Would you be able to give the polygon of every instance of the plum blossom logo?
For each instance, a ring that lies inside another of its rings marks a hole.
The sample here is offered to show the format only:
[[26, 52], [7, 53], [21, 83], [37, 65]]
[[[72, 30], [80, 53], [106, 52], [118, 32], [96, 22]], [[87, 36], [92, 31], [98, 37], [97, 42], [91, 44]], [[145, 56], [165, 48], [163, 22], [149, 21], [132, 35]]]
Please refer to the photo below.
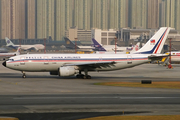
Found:
[[7, 43], [10, 44], [10, 40], [8, 40]]

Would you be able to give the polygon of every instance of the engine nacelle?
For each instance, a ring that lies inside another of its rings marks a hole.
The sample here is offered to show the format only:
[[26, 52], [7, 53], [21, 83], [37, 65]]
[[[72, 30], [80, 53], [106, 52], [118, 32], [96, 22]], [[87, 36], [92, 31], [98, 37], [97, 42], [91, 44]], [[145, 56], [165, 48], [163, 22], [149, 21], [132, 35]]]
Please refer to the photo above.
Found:
[[75, 70], [74, 66], [67, 66], [65, 67], [60, 67], [59, 70], [59, 76], [72, 76], [76, 74], [76, 70]]

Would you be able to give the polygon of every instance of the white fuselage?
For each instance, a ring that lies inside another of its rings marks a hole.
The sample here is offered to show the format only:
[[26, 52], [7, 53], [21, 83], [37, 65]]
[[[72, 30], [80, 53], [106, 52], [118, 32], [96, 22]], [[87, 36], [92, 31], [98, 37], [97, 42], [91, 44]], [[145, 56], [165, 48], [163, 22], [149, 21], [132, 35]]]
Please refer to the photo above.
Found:
[[115, 64], [98, 68], [98, 67], [93, 69], [93, 68], [88, 69], [88, 71], [109, 71], [127, 68], [142, 64], [150, 61], [152, 61], [148, 59], [149, 54], [28, 54], [24, 55], [21, 55], [13, 57], [12, 57], [7, 61], [6, 62], [6, 67], [16, 70], [23, 71], [37, 72], [54, 71], [58, 71], [58, 68], [64, 66], [71, 64], [93, 63], [103, 62], [107, 62], [110, 61], [115, 62]]
[[123, 52], [130, 51], [134, 48], [132, 47], [122, 47], [116, 46], [115, 48], [115, 45], [103, 45], [104, 49], [107, 51], [115, 51], [116, 48], [116, 51]]
[[0, 60], [5, 60], [7, 58], [14, 56], [16, 56], [17, 53], [15, 52], [13, 53], [0, 53]]
[[172, 55], [171, 58], [171, 62], [178, 62], [179, 64], [180, 60], [180, 51], [175, 51], [173, 52], [172, 50], [171, 55]]
[[19, 47], [24, 50], [27, 50], [33, 48], [37, 50], [40, 50], [45, 48], [45, 46], [41, 44], [36, 44], [32, 45], [14, 45], [14, 47]]

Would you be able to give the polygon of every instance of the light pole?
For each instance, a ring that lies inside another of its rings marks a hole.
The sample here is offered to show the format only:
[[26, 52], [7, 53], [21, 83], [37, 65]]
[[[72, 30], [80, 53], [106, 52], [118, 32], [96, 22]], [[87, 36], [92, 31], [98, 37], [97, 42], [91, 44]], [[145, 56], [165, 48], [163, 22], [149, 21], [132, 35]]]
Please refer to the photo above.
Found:
[[115, 53], [116, 55], [117, 43], [117, 37], [113, 38], [115, 39]]

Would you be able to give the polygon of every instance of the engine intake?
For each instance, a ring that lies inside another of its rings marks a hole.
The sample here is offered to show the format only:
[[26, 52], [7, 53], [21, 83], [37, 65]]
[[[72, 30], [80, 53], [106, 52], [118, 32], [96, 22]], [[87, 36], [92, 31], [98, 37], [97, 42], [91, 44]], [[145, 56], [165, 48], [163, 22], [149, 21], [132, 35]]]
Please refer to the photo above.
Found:
[[64, 67], [59, 67], [59, 76], [72, 76], [76, 74], [76, 70], [75, 70], [74, 66], [68, 66]]

